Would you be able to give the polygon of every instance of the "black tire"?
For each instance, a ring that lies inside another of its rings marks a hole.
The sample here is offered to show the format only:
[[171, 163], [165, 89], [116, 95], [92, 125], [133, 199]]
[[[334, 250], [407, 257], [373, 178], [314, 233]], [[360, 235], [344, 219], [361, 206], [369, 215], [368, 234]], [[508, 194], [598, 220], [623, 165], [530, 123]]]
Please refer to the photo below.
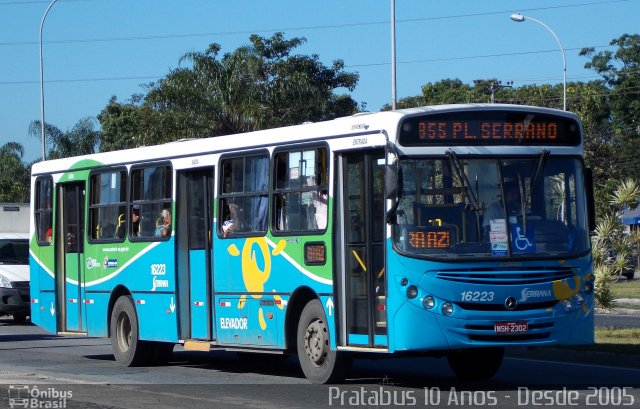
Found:
[[627, 280], [633, 280], [635, 273], [636, 272], [624, 272], [626, 273], [621, 274], [626, 277]]
[[471, 349], [455, 350], [448, 353], [447, 357], [449, 365], [457, 377], [462, 380], [480, 381], [489, 379], [495, 375], [501, 366], [504, 354], [504, 348], [475, 348]]
[[317, 384], [333, 383], [343, 381], [351, 366], [352, 361], [349, 355], [330, 349], [330, 335], [325, 314], [320, 301], [316, 299], [309, 302], [303, 309], [299, 322], [297, 334], [297, 352], [302, 370], [308, 380]]
[[112, 311], [110, 325], [110, 334], [113, 352], [117, 362], [122, 365], [127, 366], [142, 366], [148, 363], [154, 351], [153, 344], [139, 340], [139, 329], [138, 320], [132, 298], [129, 296], [121, 296], [116, 302]]
[[173, 351], [175, 344], [171, 343], [163, 342], [153, 342], [151, 346], [152, 352], [150, 360], [150, 363], [154, 365], [166, 365], [170, 360], [173, 354]]
[[16, 323], [23, 324], [21, 323], [26, 323], [27, 319], [27, 314], [23, 313], [16, 313], [11, 315], [13, 315], [13, 321]]

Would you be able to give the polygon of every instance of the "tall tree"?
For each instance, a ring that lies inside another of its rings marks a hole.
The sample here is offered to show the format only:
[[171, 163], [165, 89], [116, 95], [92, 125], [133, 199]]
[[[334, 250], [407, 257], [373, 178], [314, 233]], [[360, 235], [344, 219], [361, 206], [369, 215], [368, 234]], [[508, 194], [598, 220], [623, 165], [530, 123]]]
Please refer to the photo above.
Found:
[[611, 121], [619, 149], [616, 153], [624, 177], [638, 178], [640, 174], [640, 157], [638, 153], [640, 146], [640, 100], [638, 96], [640, 92], [640, 34], [625, 34], [616, 39], [612, 40], [610, 44], [617, 47], [615, 52], [608, 50], [596, 53], [594, 48], [585, 48], [579, 54], [592, 58], [584, 67], [592, 69], [602, 76], [604, 82], [610, 91], [609, 102], [611, 113]]
[[151, 108], [142, 105], [143, 99], [142, 95], [134, 95], [129, 102], [123, 103], [118, 102], [116, 97], [112, 97], [107, 105], [97, 117], [101, 125], [101, 130], [100, 151], [108, 151], [130, 148], [152, 144], [159, 139], [156, 131], [159, 127], [156, 120], [156, 114]]
[[182, 138], [212, 136], [297, 124], [307, 121], [319, 121], [352, 114], [358, 111], [358, 104], [349, 96], [336, 93], [341, 89], [352, 91], [357, 84], [358, 74], [345, 72], [343, 61], [335, 60], [329, 68], [319, 60], [319, 56], [294, 54], [294, 50], [305, 42], [304, 38], [285, 39], [283, 32], [268, 38], [251, 35], [250, 44], [220, 56], [221, 46], [213, 43], [204, 51], [189, 52], [181, 58], [180, 63], [189, 65], [174, 69], [165, 77], [149, 86], [147, 95], [130, 103], [121, 104], [112, 99], [98, 117], [102, 125], [103, 135], [103, 149], [107, 150], [165, 142]]

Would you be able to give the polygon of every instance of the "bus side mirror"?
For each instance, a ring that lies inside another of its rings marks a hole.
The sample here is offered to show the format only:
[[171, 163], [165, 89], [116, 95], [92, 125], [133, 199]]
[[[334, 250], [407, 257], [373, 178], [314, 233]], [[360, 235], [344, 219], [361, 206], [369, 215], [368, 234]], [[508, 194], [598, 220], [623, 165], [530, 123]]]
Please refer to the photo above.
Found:
[[398, 165], [396, 161], [394, 163], [387, 166], [385, 172], [385, 198], [392, 201], [392, 203], [386, 214], [386, 222], [389, 224], [396, 224], [396, 213], [402, 194], [403, 185], [402, 170]]
[[385, 176], [385, 198], [392, 200], [397, 198], [398, 194], [398, 171], [399, 167], [395, 164], [391, 164], [386, 167]]
[[593, 182], [593, 174], [592, 169], [586, 167], [584, 171], [585, 183], [585, 188], [587, 199], [588, 225], [590, 233], [591, 232], [595, 231], [596, 225], [595, 204]]

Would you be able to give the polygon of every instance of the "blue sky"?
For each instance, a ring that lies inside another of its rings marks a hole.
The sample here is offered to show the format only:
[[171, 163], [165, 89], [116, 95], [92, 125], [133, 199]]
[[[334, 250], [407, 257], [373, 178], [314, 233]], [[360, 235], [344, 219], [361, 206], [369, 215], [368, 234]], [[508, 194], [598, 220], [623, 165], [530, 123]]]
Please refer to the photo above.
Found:
[[[204, 50], [212, 41], [221, 44], [224, 53], [246, 44], [251, 33], [268, 36], [277, 31], [285, 32], [286, 37], [303, 36], [309, 41], [296, 51], [302, 54], [317, 54], [327, 66], [335, 59], [344, 59], [346, 69], [360, 73], [360, 83], [352, 94], [357, 102], [366, 102], [367, 110], [376, 111], [391, 100], [390, 0], [325, 0], [321, 1], [287, 0], [244, 0], [224, 1], [198, 0], [58, 0], [47, 17], [44, 30], [44, 50], [46, 121], [64, 130], [71, 128], [82, 117], [96, 117], [112, 95], [125, 102], [132, 94], [145, 92], [141, 85], [161, 78], [177, 65], [184, 52]], [[475, 79], [497, 78], [520, 86], [533, 83], [557, 83], [562, 81], [562, 59], [557, 43], [549, 32], [534, 22], [514, 23], [508, 17], [513, 12], [519, 12], [542, 21], [555, 31], [566, 49], [568, 81], [588, 81], [598, 78], [593, 72], [584, 69], [586, 58], [577, 56], [580, 48], [594, 46], [603, 51], [612, 39], [624, 33], [639, 33], [640, 0], [483, 1], [473, 0], [396, 0], [397, 42], [397, 94], [399, 98], [420, 94], [421, 85], [447, 78], [458, 78], [468, 83]], [[39, 138], [28, 135], [29, 122], [40, 117], [38, 28], [49, 0], [0, 0], [0, 145], [16, 140], [26, 147], [25, 160], [30, 161], [41, 155]]]

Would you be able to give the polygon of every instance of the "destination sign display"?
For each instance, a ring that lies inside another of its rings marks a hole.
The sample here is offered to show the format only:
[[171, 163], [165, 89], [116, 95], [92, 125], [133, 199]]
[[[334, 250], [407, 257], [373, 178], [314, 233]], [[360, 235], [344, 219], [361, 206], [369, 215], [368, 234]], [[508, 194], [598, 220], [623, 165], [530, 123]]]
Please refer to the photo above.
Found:
[[399, 143], [404, 146], [447, 145], [560, 145], [571, 146], [580, 144], [580, 128], [577, 121], [566, 117], [518, 111], [472, 111], [470, 112], [454, 112], [442, 114], [425, 115], [417, 117], [408, 118], [400, 127]]
[[452, 243], [451, 232], [449, 228], [429, 227], [416, 227], [412, 229], [407, 230], [407, 238], [406, 242], [408, 243], [409, 247], [415, 250], [436, 249], [445, 249], [451, 247]]

